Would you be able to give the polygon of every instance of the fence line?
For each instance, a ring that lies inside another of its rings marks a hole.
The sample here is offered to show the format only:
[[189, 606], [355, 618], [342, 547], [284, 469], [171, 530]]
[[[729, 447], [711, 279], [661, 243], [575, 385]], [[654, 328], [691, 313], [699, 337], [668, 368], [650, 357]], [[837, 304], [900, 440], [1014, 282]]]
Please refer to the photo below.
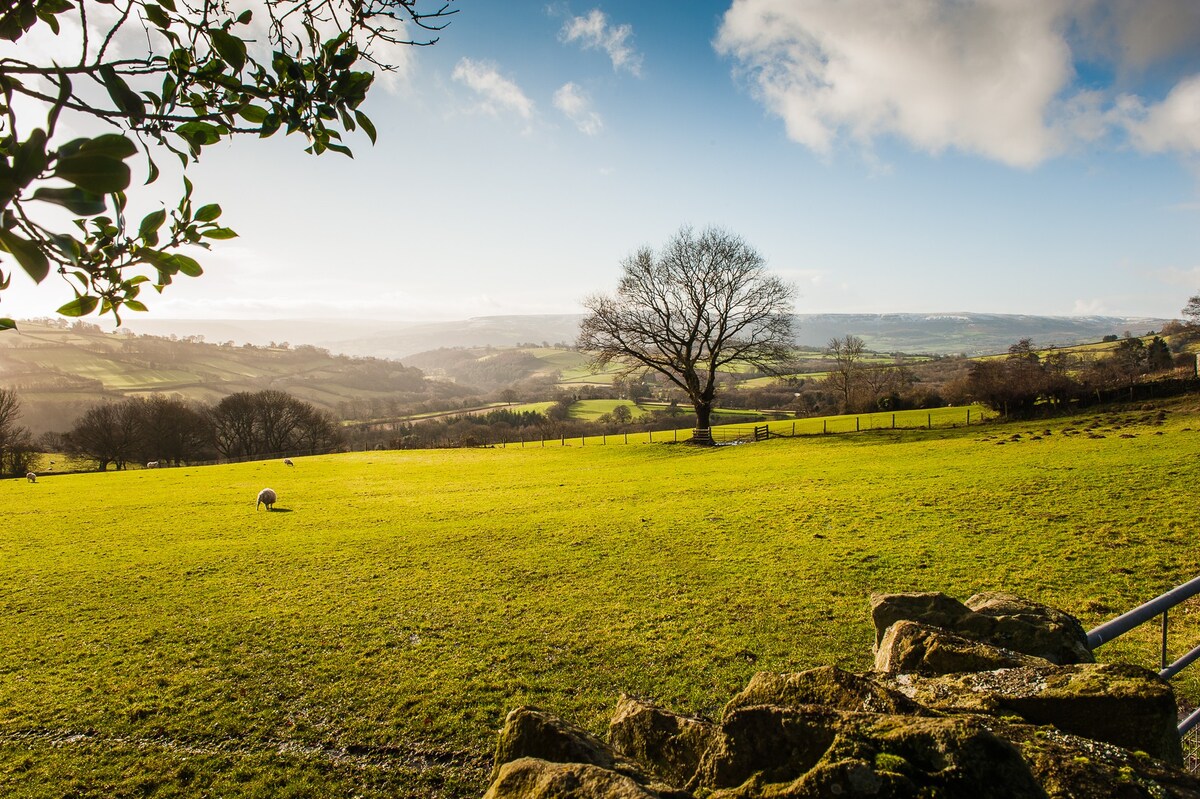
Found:
[[[926, 411], [879, 412], [864, 414], [716, 426], [707, 429], [713, 444], [723, 445], [765, 440], [772, 438], [789, 438], [885, 430], [948, 429], [984, 423], [987, 415], [981, 406], [959, 407]], [[679, 443], [701, 438], [694, 429], [677, 428], [664, 430], [596, 434], [568, 437], [564, 434], [551, 438], [505, 440], [488, 446], [504, 448], [510, 446], [544, 448], [548, 446], [602, 446], [614, 444]]]

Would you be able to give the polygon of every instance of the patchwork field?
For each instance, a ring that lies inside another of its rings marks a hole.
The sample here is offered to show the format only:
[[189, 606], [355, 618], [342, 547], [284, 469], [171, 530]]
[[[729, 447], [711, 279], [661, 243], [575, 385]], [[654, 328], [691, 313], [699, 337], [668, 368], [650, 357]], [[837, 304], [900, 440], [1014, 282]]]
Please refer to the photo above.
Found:
[[[867, 597], [872, 591], [941, 590], [961, 598], [985, 589], [1015, 592], [1071, 610], [1090, 627], [1198, 574], [1200, 402], [1187, 400], [1045, 422], [807, 437], [712, 449], [667, 445], [381, 452], [223, 466], [46, 477], [38, 482], [0, 481], [0, 795], [19, 797], [384, 797], [479, 796], [485, 784], [494, 732], [510, 707], [534, 703], [601, 731], [621, 691], [652, 699], [674, 709], [712, 715], [757, 670], [798, 670], [828, 663], [861, 670], [871, 663]], [[1100, 650], [1101, 657], [1154, 665], [1158, 630], [1149, 628]], [[1190, 606], [1172, 616], [1172, 650], [1177, 656], [1200, 640], [1200, 618]], [[266, 485], [280, 493], [277, 512], [254, 511], [254, 494]], [[1189, 700], [1200, 698], [1200, 680], [1185, 672], [1178, 689]]]

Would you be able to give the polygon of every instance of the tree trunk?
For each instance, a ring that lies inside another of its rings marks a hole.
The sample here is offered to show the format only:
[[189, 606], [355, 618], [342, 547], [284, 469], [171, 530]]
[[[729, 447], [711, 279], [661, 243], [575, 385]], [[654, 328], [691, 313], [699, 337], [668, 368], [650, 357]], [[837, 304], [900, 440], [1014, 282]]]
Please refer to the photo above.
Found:
[[701, 429], [705, 429], [711, 427], [711, 420], [712, 404], [709, 402], [698, 402], [694, 404], [694, 409], [696, 416], [696, 428]]

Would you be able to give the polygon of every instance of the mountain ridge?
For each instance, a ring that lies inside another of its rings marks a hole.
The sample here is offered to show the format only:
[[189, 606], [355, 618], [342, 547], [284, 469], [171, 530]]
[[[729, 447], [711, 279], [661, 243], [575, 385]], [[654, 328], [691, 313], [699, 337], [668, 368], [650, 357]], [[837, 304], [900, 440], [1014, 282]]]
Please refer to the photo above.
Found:
[[[583, 314], [544, 314], [536, 315], [495, 315], [448, 321], [420, 322], [397, 320], [294, 319], [268, 320], [127, 320], [124, 326], [138, 333], [169, 336], [201, 335], [207, 340], [263, 345], [278, 341], [322, 347], [336, 354], [397, 359], [444, 347], [508, 347], [523, 343], [573, 343]], [[1107, 335], [1142, 334], [1159, 329], [1170, 320], [1164, 318], [1102, 315], [1070, 316], [940, 311], [919, 313], [835, 314], [797, 314], [796, 344], [806, 347], [824, 347], [830, 339], [852, 334], [862, 338], [870, 349], [885, 352], [976, 355], [1001, 352], [1020, 339], [1031, 338], [1038, 347], [1065, 346], [1099, 340]]]

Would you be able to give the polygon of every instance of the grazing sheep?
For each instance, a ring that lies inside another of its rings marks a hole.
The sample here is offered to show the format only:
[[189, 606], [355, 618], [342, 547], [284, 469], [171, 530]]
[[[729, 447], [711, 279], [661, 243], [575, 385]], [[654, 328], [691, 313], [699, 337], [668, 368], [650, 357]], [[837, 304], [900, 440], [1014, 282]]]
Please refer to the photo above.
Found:
[[276, 492], [273, 489], [265, 488], [258, 493], [256, 508], [256, 512], [261, 504], [265, 504], [268, 511], [272, 511], [277, 498]]
[[294, 467], [294, 465], [293, 461], [289, 458], [285, 458], [284, 457], [283, 462], [286, 466], [293, 467]]
[[29, 472], [26, 476], [27, 480], [31, 483], [37, 483], [37, 476], [34, 472]]
[[160, 461], [151, 461], [146, 463], [146, 469], [154, 469], [159, 468]]

